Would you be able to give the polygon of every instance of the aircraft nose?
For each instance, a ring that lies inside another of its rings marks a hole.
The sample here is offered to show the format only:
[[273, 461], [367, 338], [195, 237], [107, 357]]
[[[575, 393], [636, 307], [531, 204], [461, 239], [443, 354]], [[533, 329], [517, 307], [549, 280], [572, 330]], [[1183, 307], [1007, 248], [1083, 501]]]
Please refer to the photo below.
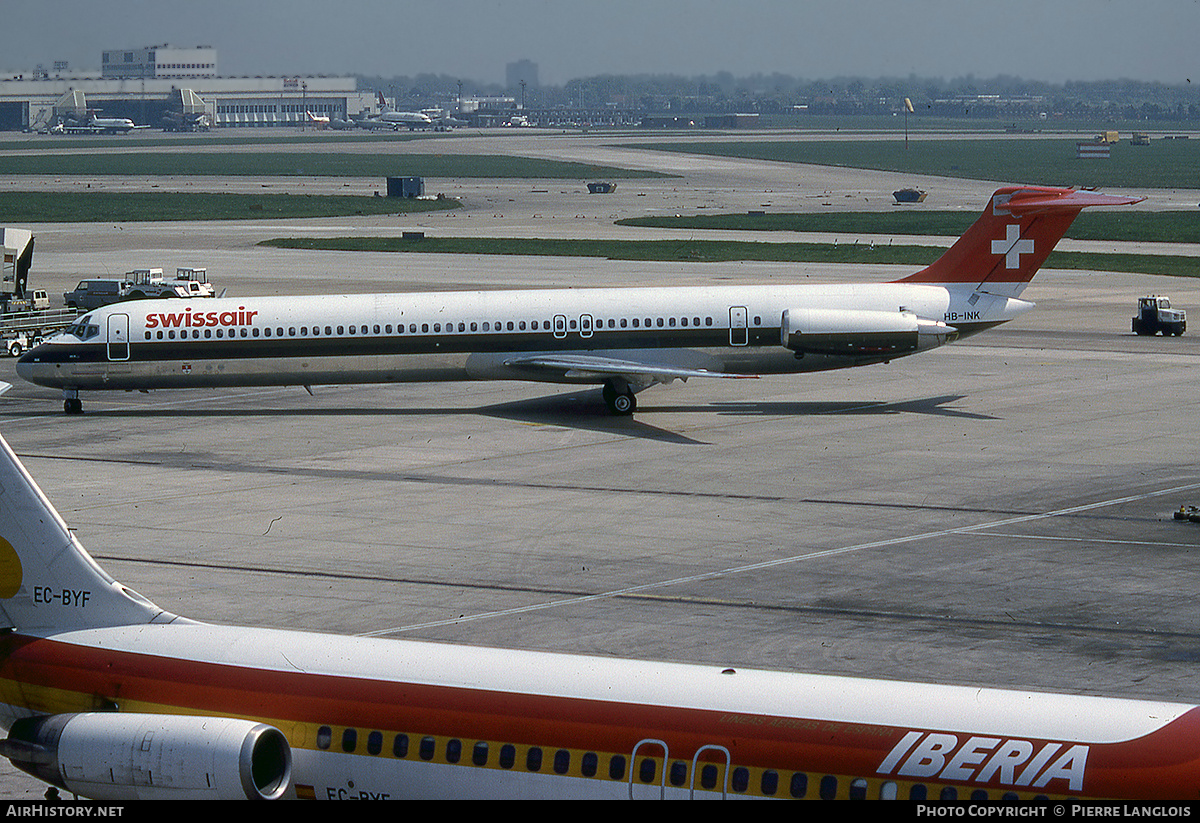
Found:
[[19, 358], [16, 364], [16, 370], [18, 375], [25, 380], [29, 380], [33, 370], [33, 362], [31, 358], [31, 353], [26, 353]]
[[40, 358], [36, 357], [33, 350], [22, 355], [17, 361], [15, 368], [18, 375], [23, 379], [29, 382], [37, 382], [36, 376], [41, 368]]

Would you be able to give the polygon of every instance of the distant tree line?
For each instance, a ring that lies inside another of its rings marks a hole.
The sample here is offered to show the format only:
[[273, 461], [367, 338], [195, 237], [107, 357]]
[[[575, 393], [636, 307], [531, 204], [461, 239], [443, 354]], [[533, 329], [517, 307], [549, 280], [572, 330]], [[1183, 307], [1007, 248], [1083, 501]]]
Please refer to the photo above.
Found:
[[[907, 97], [917, 111], [947, 117], [1024, 119], [1042, 116], [1167, 121], [1200, 120], [1200, 83], [1169, 84], [1130, 80], [1073, 81], [1057, 84], [1006, 76], [987, 78], [881, 78], [841, 77], [811, 81], [777, 73], [735, 77], [727, 71], [711, 75], [688, 77], [673, 75], [603, 75], [574, 79], [560, 86], [541, 86], [524, 90], [528, 108], [614, 108], [644, 112], [681, 115], [733, 113], [836, 115], [886, 115], [901, 111]], [[378, 90], [405, 107], [423, 108], [453, 103], [460, 91], [465, 96], [521, 96], [521, 90], [443, 75], [423, 74], [388, 78], [359, 76], [359, 87]]]

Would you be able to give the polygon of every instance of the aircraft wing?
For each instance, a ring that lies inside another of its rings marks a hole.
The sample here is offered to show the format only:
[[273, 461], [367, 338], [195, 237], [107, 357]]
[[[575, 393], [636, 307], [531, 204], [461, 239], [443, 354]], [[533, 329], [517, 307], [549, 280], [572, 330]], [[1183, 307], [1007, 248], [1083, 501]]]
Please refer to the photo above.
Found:
[[754, 378], [758, 375], [721, 372], [709, 369], [677, 365], [650, 359], [638, 360], [619, 358], [590, 354], [540, 354], [514, 356], [505, 360], [504, 365], [513, 369], [531, 372], [531, 379], [539, 379], [534, 375], [552, 373], [557, 377], [574, 380], [601, 379], [609, 377], [622, 377], [632, 382], [653, 383], [697, 377], [736, 378]]
[[8, 391], [12, 388], [12, 384], [5, 382], [0, 382], [0, 395], [2, 395]]

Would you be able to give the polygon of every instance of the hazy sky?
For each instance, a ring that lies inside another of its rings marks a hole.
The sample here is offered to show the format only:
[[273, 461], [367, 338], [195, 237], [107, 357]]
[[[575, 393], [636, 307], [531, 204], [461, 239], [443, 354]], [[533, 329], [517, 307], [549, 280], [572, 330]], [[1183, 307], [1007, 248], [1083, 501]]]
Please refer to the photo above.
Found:
[[809, 79], [850, 76], [990, 77], [1001, 74], [1054, 82], [1124, 78], [1177, 83], [1199, 80], [1197, 40], [1200, 36], [1200, 0], [675, 0], [54, 0], [0, 0], [6, 37], [0, 70], [24, 70], [66, 59], [73, 69], [99, 69], [101, 50], [164, 44], [215, 46], [222, 75], [373, 74], [392, 77], [432, 71], [481, 82], [503, 82], [506, 63], [526, 57], [539, 65], [541, 83], [558, 85], [572, 78], [600, 74], [662, 73], [692, 75], [729, 71], [737, 76], [776, 72]]

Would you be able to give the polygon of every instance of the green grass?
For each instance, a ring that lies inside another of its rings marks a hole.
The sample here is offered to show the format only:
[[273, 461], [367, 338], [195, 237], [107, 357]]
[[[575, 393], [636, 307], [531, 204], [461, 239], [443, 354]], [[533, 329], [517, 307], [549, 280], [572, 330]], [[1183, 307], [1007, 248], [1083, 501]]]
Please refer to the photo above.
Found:
[[[749, 261], [903, 265], [918, 267], [930, 264], [946, 250], [936, 247], [901, 245], [891, 246], [860, 244], [767, 243], [701, 240], [669, 241], [569, 240], [507, 238], [473, 238], [457, 237], [411, 240], [395, 237], [335, 237], [331, 238], [280, 238], [263, 241], [259, 245], [292, 249], [359, 252], [393, 252], [459, 254], [493, 254], [580, 257], [671, 262], [724, 262]], [[1076, 253], [1055, 251], [1045, 265], [1052, 268], [1114, 271], [1200, 277], [1200, 259], [1184, 256]]]
[[[1069, 134], [1078, 133], [1086, 138], [1107, 130], [1118, 130], [1124, 138], [1133, 132], [1193, 132], [1200, 128], [1200, 122], [1193, 119], [1146, 120], [1094, 116], [1086, 117], [1057, 117], [1046, 120], [942, 116], [919, 113], [909, 117], [908, 128], [910, 137], [921, 137], [923, 133], [988, 133]], [[904, 118], [899, 115], [787, 114], [760, 114], [759, 127], [765, 129], [784, 129], [814, 132], [836, 132], [841, 134], [872, 133], [903, 139], [905, 127]]]
[[177, 176], [318, 176], [362, 177], [419, 176], [429, 178], [489, 178], [586, 179], [665, 177], [657, 173], [578, 163], [499, 155], [424, 154], [384, 154], [329, 152], [194, 152], [190, 153], [131, 152], [96, 154], [53, 154], [0, 156], [0, 175], [19, 175], [32, 174], [77, 177], [100, 175]]
[[1055, 251], [1051, 253], [1046, 264], [1046, 268], [1075, 269], [1115, 272], [1121, 272], [1184, 277], [1200, 277], [1200, 258], [1177, 255], [1149, 255]]
[[[799, 164], [810, 164], [1027, 184], [1135, 188], [1193, 188], [1200, 179], [1200, 140], [1155, 140], [1148, 146], [1132, 146], [1127, 140], [1112, 146], [1112, 158], [1105, 160], [1076, 160], [1076, 139], [909, 139], [872, 141], [805, 141], [705, 143], [691, 142], [644, 144], [640, 148], [705, 155], [757, 159]], [[787, 174], [781, 171], [780, 180], [787, 180]]]
[[640, 241], [514, 238], [428, 237], [418, 240], [408, 240], [396, 237], [333, 237], [329, 238], [284, 238], [262, 241], [260, 245], [293, 249], [368, 252], [413, 252], [455, 254], [484, 254], [583, 257], [597, 257], [610, 259], [682, 262], [721, 262], [751, 260], [767, 261], [876, 262], [897, 262], [917, 264], [928, 262], [937, 250], [915, 246], [896, 247], [894, 261], [873, 259], [865, 246], [857, 250], [851, 245], [836, 247], [832, 245], [801, 243], [757, 243], [730, 241]]
[[366, 214], [396, 214], [452, 209], [460, 205], [457, 200], [422, 200], [399, 198], [348, 196], [316, 196], [277, 194], [243, 194], [148, 192], [2, 192], [0, 196], [0, 212], [8, 223], [53, 223], [225, 220], [305, 218]]
[[439, 140], [451, 136], [445, 133], [350, 131], [334, 131], [299, 133], [293, 130], [272, 131], [268, 130], [256, 131], [251, 129], [250, 133], [212, 132], [206, 133], [174, 134], [138, 132], [126, 135], [80, 135], [40, 137], [36, 139], [0, 140], [0, 151], [42, 151], [49, 153], [78, 150], [136, 149], [167, 146], [182, 150], [192, 146], [231, 146], [289, 144], [347, 144], [377, 142], [405, 142], [417, 140]]
[[[847, 212], [800, 214], [710, 214], [681, 217], [657, 216], [630, 218], [617, 221], [618, 225], [690, 230], [732, 230], [744, 232], [779, 231], [891, 235], [959, 236], [973, 223], [978, 214], [971, 212], [902, 209], [888, 212]], [[1076, 220], [1065, 237], [1081, 240], [1097, 240], [1200, 243], [1200, 211], [1145, 212], [1121, 210], [1084, 212]]]

